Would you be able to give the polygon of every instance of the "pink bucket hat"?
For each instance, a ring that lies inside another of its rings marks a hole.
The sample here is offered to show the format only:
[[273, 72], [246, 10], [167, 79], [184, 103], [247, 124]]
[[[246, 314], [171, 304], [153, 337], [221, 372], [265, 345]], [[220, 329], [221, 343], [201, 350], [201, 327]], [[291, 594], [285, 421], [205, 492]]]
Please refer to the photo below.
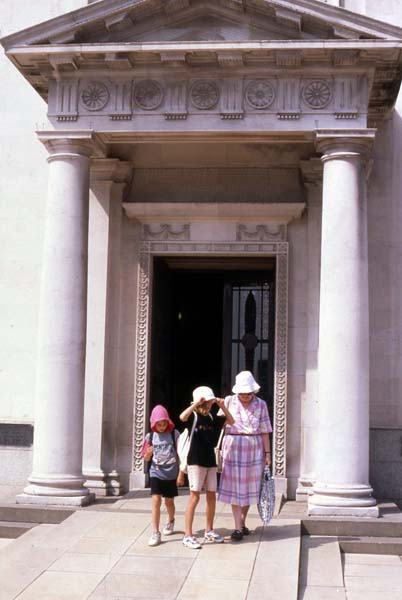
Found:
[[155, 432], [155, 426], [158, 421], [167, 420], [168, 424], [167, 431], [170, 432], [175, 428], [174, 424], [170, 418], [167, 410], [164, 406], [160, 405], [156, 405], [153, 409], [150, 416], [150, 421], [151, 429]]

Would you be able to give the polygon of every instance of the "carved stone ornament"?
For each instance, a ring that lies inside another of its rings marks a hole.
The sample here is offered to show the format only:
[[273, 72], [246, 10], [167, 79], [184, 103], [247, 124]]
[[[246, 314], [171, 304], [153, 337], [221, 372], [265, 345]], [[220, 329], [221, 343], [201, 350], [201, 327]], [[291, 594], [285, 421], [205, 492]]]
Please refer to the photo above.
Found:
[[332, 97], [332, 91], [330, 85], [324, 80], [319, 79], [308, 82], [303, 88], [302, 93], [303, 101], [310, 107], [314, 109], [322, 109], [328, 105]]
[[87, 83], [81, 94], [81, 100], [86, 109], [90, 111], [97, 111], [101, 110], [108, 104], [110, 96], [109, 91], [106, 85], [101, 82], [97, 81], [92, 81]]
[[245, 224], [237, 224], [236, 231], [236, 240], [239, 241], [247, 240], [266, 241], [286, 241], [286, 225], [282, 224], [272, 224], [268, 225], [264, 224], [251, 225], [249, 226]]
[[143, 80], [145, 81], [138, 82], [135, 86], [134, 95], [134, 99], [137, 105], [141, 108], [145, 110], [153, 110], [159, 107], [163, 100], [164, 96], [163, 90], [161, 86], [157, 81], [151, 80]]
[[269, 107], [273, 102], [275, 98], [275, 88], [269, 80], [255, 80], [248, 83], [245, 92], [245, 97], [248, 104], [252, 107], [256, 109], [265, 109]]
[[143, 225], [142, 232], [142, 240], [190, 240], [190, 224], [187, 223], [182, 225], [166, 224], [161, 224], [154, 227], [147, 224]]
[[219, 99], [219, 91], [218, 87], [215, 82], [211, 81], [203, 80], [197, 82], [192, 85], [190, 92], [190, 96], [191, 102], [195, 108], [202, 110], [208, 110], [214, 107], [217, 103]]

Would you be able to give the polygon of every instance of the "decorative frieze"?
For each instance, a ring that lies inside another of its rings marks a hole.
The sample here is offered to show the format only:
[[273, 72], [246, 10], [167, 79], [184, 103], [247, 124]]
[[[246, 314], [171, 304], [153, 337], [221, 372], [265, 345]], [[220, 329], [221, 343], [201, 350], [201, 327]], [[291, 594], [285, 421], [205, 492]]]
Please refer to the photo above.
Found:
[[240, 76], [209, 78], [187, 78], [183, 73], [181, 77], [159, 77], [135, 79], [116, 72], [116, 77], [86, 79], [70, 78], [54, 80], [49, 103], [49, 116], [56, 116], [59, 121], [77, 120], [81, 116], [107, 116], [114, 121], [129, 120], [134, 116], [143, 112], [152, 113], [168, 120], [177, 121], [207, 112], [216, 114], [223, 119], [242, 119], [248, 115], [271, 114], [281, 120], [298, 120], [313, 113], [329, 113], [336, 119], [355, 119], [367, 112], [368, 88], [366, 77], [361, 75], [350, 75], [334, 78], [316, 77], [312, 78], [296, 77], [248, 77]]

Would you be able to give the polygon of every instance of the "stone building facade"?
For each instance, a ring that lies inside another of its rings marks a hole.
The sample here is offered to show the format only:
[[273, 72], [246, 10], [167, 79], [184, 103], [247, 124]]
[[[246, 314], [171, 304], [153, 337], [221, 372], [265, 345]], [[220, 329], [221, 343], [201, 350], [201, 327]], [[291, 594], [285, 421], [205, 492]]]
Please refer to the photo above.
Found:
[[229, 393], [237, 369], [250, 368], [259, 380], [273, 420], [274, 473], [278, 491], [287, 497], [308, 500], [310, 514], [377, 515], [376, 498], [402, 498], [402, 402], [401, 397], [402, 319], [399, 223], [401, 219], [399, 155], [402, 140], [398, 104], [401, 69], [402, 10], [393, 2], [294, 0], [117, 0], [45, 2], [21, 15], [11, 1], [0, 1], [4, 18], [2, 70], [7, 90], [2, 99], [2, 265], [0, 450], [2, 482], [27, 486], [18, 501], [48, 504], [84, 504], [93, 494], [117, 494], [145, 484], [140, 448], [151, 406], [162, 401], [176, 418], [194, 386], [207, 382], [222, 394]]

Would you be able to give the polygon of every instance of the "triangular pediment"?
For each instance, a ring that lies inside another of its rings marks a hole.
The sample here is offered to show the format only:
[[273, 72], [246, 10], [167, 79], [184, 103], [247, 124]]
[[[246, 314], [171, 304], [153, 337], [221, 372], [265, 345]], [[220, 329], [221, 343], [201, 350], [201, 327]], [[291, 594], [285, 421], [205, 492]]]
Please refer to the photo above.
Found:
[[313, 40], [344, 39], [402, 39], [402, 29], [329, 5], [320, 0], [105, 0], [100, 0], [87, 6], [4, 38], [2, 43], [6, 49], [19, 46], [52, 44], [77, 44], [147, 42], [197, 41]]

